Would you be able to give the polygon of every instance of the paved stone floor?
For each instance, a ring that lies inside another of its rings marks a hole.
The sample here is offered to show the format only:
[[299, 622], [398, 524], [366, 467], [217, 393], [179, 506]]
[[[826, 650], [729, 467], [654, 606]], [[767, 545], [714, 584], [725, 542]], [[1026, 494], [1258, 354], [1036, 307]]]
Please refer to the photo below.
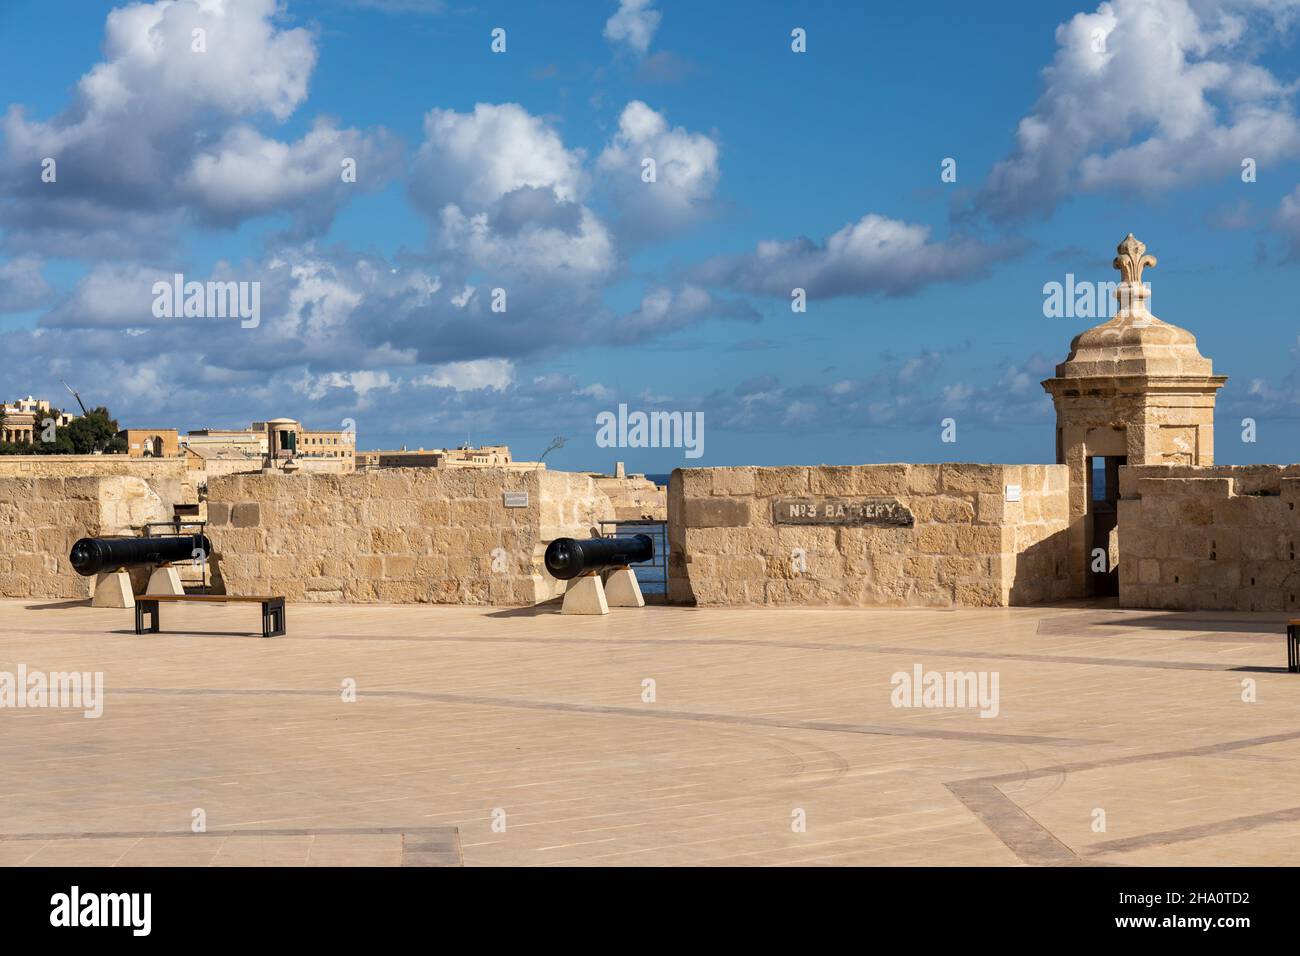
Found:
[[[924, 864], [1287, 864], [1300, 862], [1300, 675], [1287, 675], [1281, 616], [1133, 611], [1084, 606], [975, 610], [702, 610], [656, 607], [569, 619], [550, 609], [295, 605], [288, 608], [288, 637], [266, 640], [243, 631], [260, 627], [257, 606], [163, 607], [163, 634], [136, 637], [131, 612], [71, 604], [0, 601], [0, 672], [103, 672], [103, 715], [89, 720], [77, 709], [0, 708], [0, 864], [363, 865]], [[990, 720], [971, 708], [895, 708], [891, 675], [926, 670], [997, 674], [999, 714]], [[190, 832], [200, 810], [207, 832]]]

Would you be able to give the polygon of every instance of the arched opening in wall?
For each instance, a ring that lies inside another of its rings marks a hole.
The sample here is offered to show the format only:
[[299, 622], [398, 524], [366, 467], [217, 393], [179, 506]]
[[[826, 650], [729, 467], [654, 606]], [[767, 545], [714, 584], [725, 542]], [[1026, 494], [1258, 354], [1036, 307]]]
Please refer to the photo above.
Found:
[[1127, 462], [1126, 456], [1087, 456], [1088, 491], [1086, 521], [1089, 541], [1088, 568], [1088, 591], [1091, 595], [1104, 597], [1119, 596], [1119, 544], [1117, 503], [1119, 499], [1118, 468]]

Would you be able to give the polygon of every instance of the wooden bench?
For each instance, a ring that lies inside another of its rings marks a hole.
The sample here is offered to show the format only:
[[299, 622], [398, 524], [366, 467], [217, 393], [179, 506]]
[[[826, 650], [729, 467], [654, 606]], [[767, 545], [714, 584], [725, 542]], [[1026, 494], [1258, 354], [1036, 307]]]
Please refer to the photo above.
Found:
[[1300, 626], [1300, 620], [1288, 620], [1287, 627], [1288, 672], [1295, 673], [1300, 673], [1300, 634], [1298, 630]]
[[[262, 607], [262, 638], [285, 635], [285, 598], [281, 596], [183, 595], [144, 595], [135, 598], [135, 630], [137, 634], [159, 633], [159, 602], [236, 603], [260, 603]], [[145, 628], [146, 612], [150, 617], [150, 626]]]

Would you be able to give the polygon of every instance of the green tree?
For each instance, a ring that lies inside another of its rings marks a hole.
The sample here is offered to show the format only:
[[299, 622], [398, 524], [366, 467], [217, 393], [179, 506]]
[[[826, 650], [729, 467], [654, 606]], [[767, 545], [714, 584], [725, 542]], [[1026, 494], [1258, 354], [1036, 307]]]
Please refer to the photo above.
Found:
[[[23, 446], [25, 454], [72, 454], [74, 449], [70, 436], [66, 434], [66, 428], [61, 429], [56, 425], [62, 413], [58, 408], [52, 408], [47, 412], [37, 413], [34, 429], [34, 442], [29, 446]], [[52, 423], [47, 427], [46, 422]]]
[[117, 421], [111, 417], [107, 408], [100, 406], [89, 410], [85, 415], [71, 421], [68, 425], [56, 429], [56, 444], [61, 444], [60, 439], [66, 437], [70, 447], [70, 452], [55, 452], [60, 453], [88, 454], [100, 451], [107, 453], [121, 453], [127, 450], [126, 440], [118, 436], [119, 427]]
[[[48, 412], [37, 413], [33, 442], [0, 442], [0, 455], [64, 454], [123, 453], [128, 449], [125, 439], [117, 436], [119, 428], [117, 421], [112, 418], [107, 408], [101, 406], [90, 410], [86, 415], [74, 419], [66, 425], [46, 429], [46, 420], [57, 422], [62, 414], [59, 409], [53, 408]], [[3, 413], [0, 411], [0, 427], [3, 423]]]

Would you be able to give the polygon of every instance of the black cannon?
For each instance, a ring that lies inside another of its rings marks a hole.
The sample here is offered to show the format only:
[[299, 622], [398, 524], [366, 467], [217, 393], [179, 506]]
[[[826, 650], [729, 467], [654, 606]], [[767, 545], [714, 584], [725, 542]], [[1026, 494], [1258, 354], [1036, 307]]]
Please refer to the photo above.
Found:
[[626, 537], [595, 538], [581, 541], [571, 538], [558, 538], [551, 542], [545, 553], [545, 565], [548, 572], [557, 579], [568, 580], [586, 572], [598, 571], [607, 567], [628, 565], [652, 560], [654, 556], [654, 543], [652, 538], [644, 533]]
[[195, 550], [200, 550], [204, 560], [211, 552], [211, 542], [202, 534], [140, 537], [84, 538], [76, 542], [70, 552], [69, 559], [74, 569], [84, 577], [132, 566], [171, 563], [193, 560]]

